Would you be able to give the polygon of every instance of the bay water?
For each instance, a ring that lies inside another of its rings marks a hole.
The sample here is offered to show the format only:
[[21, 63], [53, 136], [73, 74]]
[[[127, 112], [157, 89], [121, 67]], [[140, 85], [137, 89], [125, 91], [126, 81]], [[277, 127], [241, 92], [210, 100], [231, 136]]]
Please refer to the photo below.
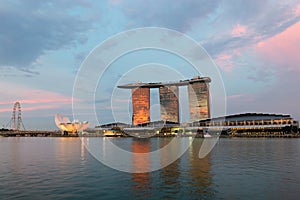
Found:
[[[92, 156], [85, 147], [80, 138], [50, 137], [17, 137], [7, 138], [1, 137], [0, 142], [0, 199], [300, 199], [300, 139], [274, 138], [257, 139], [245, 138], [220, 138], [215, 146], [207, 156], [201, 159], [198, 155], [203, 139], [195, 138], [191, 145], [183, 155], [170, 165], [159, 170], [147, 173], [126, 173], [111, 168], [103, 164]], [[181, 138], [152, 138], [141, 140], [130, 138], [109, 138], [95, 137], [88, 140], [110, 140], [128, 150], [140, 148], [157, 149], [174, 139], [181, 140]], [[133, 165], [148, 165], [150, 161], [144, 160], [139, 162], [133, 161]]]

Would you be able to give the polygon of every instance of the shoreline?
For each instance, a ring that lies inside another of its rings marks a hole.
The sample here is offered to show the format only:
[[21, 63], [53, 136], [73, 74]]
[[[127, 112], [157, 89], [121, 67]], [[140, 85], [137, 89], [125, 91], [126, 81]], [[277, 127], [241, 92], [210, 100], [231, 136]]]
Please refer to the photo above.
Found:
[[[59, 131], [0, 131], [0, 137], [63, 137], [67, 138], [82, 137], [108, 137], [100, 133], [89, 133], [85, 132], [84, 134], [74, 134], [64, 135]], [[296, 133], [298, 134], [283, 134], [279, 135], [271, 134], [251, 134], [247, 135], [243, 134], [235, 135], [220, 135], [219, 138], [272, 138], [300, 138], [300, 133]], [[156, 138], [177, 137], [186, 137], [205, 138], [201, 135], [182, 135], [178, 136], [174, 135], [152, 135], [151, 137], [134, 137], [136, 138]], [[121, 136], [108, 136], [114, 138], [126, 138], [133, 137], [135, 136], [128, 136], [125, 135]]]

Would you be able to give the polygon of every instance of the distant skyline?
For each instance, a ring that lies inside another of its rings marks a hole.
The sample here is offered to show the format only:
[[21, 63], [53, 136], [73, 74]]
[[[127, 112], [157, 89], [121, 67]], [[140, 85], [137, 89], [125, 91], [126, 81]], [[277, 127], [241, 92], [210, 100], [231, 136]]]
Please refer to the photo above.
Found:
[[[101, 1], [65, 0], [50, 1], [18, 0], [2, 0], [0, 6], [0, 85], [0, 126], [7, 124], [10, 120], [14, 102], [19, 101], [22, 107], [22, 118], [26, 129], [55, 129], [54, 117], [56, 113], [72, 117], [72, 96], [73, 84], [78, 70], [85, 57], [100, 43], [116, 34], [133, 28], [146, 27], [159, 27], [173, 29], [191, 37], [204, 47], [218, 66], [222, 75], [227, 95], [227, 114], [243, 113], [247, 112], [278, 113], [288, 114], [300, 121], [300, 111], [299, 107], [300, 97], [299, 89], [300, 81], [300, 2], [295, 0], [282, 1], [278, 0], [266, 1], [255, 0], [251, 1], [229, 0], [182, 0], [176, 1], [166, 0], [158, 1], [148, 0], [142, 1], [134, 0], [130, 1], [118, 0]], [[162, 65], [174, 65], [174, 68], [187, 68], [185, 76], [191, 78], [196, 74], [188, 68], [185, 63], [161, 52], [156, 53], [150, 51], [131, 54], [114, 62], [115, 69], [124, 68], [119, 70], [110, 70], [106, 72], [109, 79], [104, 82], [107, 91], [96, 91], [96, 105], [103, 118], [103, 122], [110, 122], [114, 120], [107, 114], [110, 102], [106, 95], [115, 87], [110, 84], [110, 80], [119, 80], [123, 83], [127, 80], [138, 79], [142, 81], [165, 81], [180, 80], [180, 75], [164, 76], [168, 71], [165, 66], [146, 74], [136, 71], [135, 77], [126, 73], [126, 67], [149, 62], [153, 60], [160, 61]], [[158, 97], [156, 93], [155, 103]]]

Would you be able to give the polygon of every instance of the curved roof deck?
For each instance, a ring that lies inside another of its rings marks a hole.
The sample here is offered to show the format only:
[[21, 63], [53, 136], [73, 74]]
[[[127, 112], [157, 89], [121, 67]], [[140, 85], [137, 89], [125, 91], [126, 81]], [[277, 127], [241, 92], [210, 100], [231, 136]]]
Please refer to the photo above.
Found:
[[237, 114], [220, 117], [213, 118], [209, 119], [200, 120], [199, 122], [216, 121], [225, 121], [229, 122], [234, 121], [246, 121], [269, 120], [274, 120], [287, 119], [291, 119], [293, 118], [289, 115], [285, 114], [277, 114], [259, 113], [244, 113], [242, 114]]
[[120, 85], [116, 87], [126, 89], [141, 88], [157, 88], [165, 86], [183, 86], [191, 84], [197, 82], [204, 82], [208, 83], [212, 81], [211, 80], [209, 77], [194, 77], [196, 78], [185, 80], [181, 80], [177, 82], [168, 82], [162, 83], [164, 82], [148, 83], [141, 83], [141, 82], [130, 84]]

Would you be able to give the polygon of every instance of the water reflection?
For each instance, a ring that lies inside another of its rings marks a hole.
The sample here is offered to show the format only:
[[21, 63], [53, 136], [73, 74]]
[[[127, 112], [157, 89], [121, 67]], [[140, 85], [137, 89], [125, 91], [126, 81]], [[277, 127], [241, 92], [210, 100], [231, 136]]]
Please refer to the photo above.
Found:
[[63, 167], [68, 165], [68, 162], [73, 162], [77, 160], [78, 160], [78, 156], [79, 154], [82, 160], [82, 156], [81, 156], [84, 152], [85, 151], [81, 149], [79, 145], [81, 144], [79, 139], [77, 138], [65, 138], [61, 137], [63, 138], [59, 138], [59, 140], [55, 141], [55, 160], [59, 166]]
[[[180, 189], [180, 182], [179, 178], [181, 173], [180, 170], [180, 159], [177, 159], [177, 160], [168, 166], [164, 168], [162, 168], [159, 172], [159, 174], [161, 181], [160, 187], [164, 192], [162, 197], [165, 199], [169, 197], [172, 197], [173, 195], [178, 193]], [[168, 150], [170, 151], [164, 150], [166, 151], [161, 151], [161, 163], [163, 164], [168, 158], [171, 154], [174, 154], [174, 151], [178, 151], [180, 147], [180, 145], [177, 138], [174, 139], [178, 142], [172, 144], [174, 145]], [[165, 146], [165, 145], [169, 144], [171, 138], [161, 138], [159, 141], [161, 147]]]
[[[150, 178], [149, 173], [132, 173], [132, 186], [133, 190], [136, 195], [136, 196], [147, 197], [151, 196], [150, 187]], [[137, 154], [131, 154], [133, 155], [132, 160], [132, 171], [135, 172], [139, 172], [141, 168], [142, 169], [146, 169], [150, 170], [150, 161], [149, 154], [145, 154], [145, 156], [141, 157], [140, 156], [136, 156]], [[150, 139], [133, 139], [131, 144], [132, 150], [133, 153], [149, 153], [150, 151]]]
[[[168, 199], [250, 199], [254, 197], [258, 199], [299, 199], [300, 176], [299, 172], [300, 156], [300, 139], [221, 139], [218, 144], [208, 156], [202, 159], [198, 158], [199, 149], [203, 144], [203, 139], [195, 138], [189, 149], [177, 160], [165, 168], [149, 173], [130, 174], [112, 169], [102, 164], [88, 154], [78, 139], [68, 138], [0, 138], [0, 193], [1, 199], [41, 199], [47, 197], [47, 199]], [[146, 140], [137, 140], [130, 138], [115, 138], [115, 143], [133, 151], [139, 154], [157, 149], [162, 146], [167, 144], [174, 138], [153, 138]], [[127, 160], [130, 165], [125, 167], [135, 170], [141, 167], [151, 169], [155, 158], [158, 164], [164, 163], [170, 155], [182, 148], [189, 140], [175, 138], [173, 145], [168, 151], [161, 151], [160, 156], [152, 157], [145, 157], [141, 160], [137, 157], [131, 157]], [[91, 148], [97, 145], [99, 152], [103, 152], [103, 144], [112, 139], [96, 138], [89, 138], [84, 143]], [[107, 151], [107, 157], [120, 158], [111, 151]], [[128, 162], [117, 160], [120, 165], [124, 165]]]
[[210, 154], [203, 158], [199, 159], [198, 155], [202, 144], [203, 144], [203, 139], [195, 138], [188, 152], [189, 156], [189, 167], [188, 174], [190, 178], [188, 184], [190, 188], [192, 196], [199, 197], [201, 197], [197, 195], [200, 195], [210, 197], [213, 195], [213, 191], [211, 190], [212, 178], [211, 169]]
[[[151, 139], [133, 139], [131, 145], [133, 153], [147, 153], [154, 149], [163, 147], [172, 141], [172, 148], [169, 148], [160, 152], [160, 158], [155, 159], [159, 159], [162, 166], [175, 154], [182, 149], [187, 142], [191, 143], [190, 148], [177, 160], [166, 167], [158, 171], [149, 173], [132, 173], [132, 190], [136, 197], [149, 197], [166, 199], [171, 198], [187, 193], [188, 197], [197, 199], [201, 198], [203, 199], [212, 197], [213, 193], [211, 189], [212, 180], [210, 154], [202, 159], [198, 157], [200, 148], [202, 144], [203, 140], [199, 139], [192, 140], [192, 138], [161, 138], [157, 139], [153, 138]], [[151, 158], [145, 156], [143, 160], [142, 158], [133, 154], [132, 161], [132, 168], [135, 172], [140, 169], [151, 168]], [[155, 187], [160, 192], [154, 196], [152, 191]], [[158, 174], [159, 181], [155, 180]], [[182, 189], [188, 187], [188, 190]]]
[[[17, 173], [21, 173], [22, 169], [19, 168], [22, 166], [22, 160], [21, 162], [22, 156], [22, 151], [19, 144], [21, 139], [17, 137], [15, 138], [14, 139], [13, 137], [13, 141], [8, 143], [9, 147], [9, 152], [8, 152], [10, 160], [11, 161], [7, 163], [10, 165], [9, 168], [10, 169], [17, 174]], [[8, 138], [8, 140], [11, 140], [12, 138]]]

